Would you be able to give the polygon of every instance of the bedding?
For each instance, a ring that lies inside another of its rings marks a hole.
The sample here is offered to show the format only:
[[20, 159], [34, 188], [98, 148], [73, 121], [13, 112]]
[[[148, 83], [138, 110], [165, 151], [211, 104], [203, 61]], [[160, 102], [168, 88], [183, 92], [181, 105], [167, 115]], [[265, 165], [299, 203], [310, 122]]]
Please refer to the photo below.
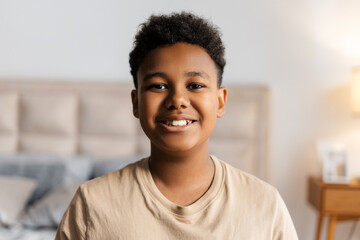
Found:
[[32, 179], [14, 176], [0, 175], [0, 225], [9, 226], [16, 224], [16, 221], [20, 213], [25, 207], [27, 202], [36, 186], [36, 181]]
[[31, 228], [24, 228], [20, 226], [16, 226], [16, 227], [9, 229], [1, 228], [0, 226], [0, 240], [53, 240], [55, 237], [56, 233], [56, 229], [50, 228], [39, 229]]
[[74, 183], [69, 185], [59, 186], [29, 207], [26, 212], [25, 211], [18, 221], [24, 226], [29, 227], [51, 227], [56, 228], [60, 222], [64, 213], [72, 199], [80, 183]]
[[37, 183], [37, 186], [30, 199], [29, 204], [33, 203], [55, 187], [76, 182], [82, 182], [86, 180], [91, 176], [93, 168], [92, 160], [90, 157], [82, 156], [60, 157], [62, 156], [39, 154], [20, 154], [12, 155], [8, 154], [6, 155], [0, 155], [0, 174], [6, 175], [19, 176], [36, 179]]

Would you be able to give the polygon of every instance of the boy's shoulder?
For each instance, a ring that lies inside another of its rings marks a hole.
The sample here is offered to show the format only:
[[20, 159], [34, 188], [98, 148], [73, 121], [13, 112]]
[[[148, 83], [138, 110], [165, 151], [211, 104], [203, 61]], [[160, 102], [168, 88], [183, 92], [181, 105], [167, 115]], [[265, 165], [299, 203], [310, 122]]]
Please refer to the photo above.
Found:
[[239, 169], [234, 167], [227, 163], [213, 156], [213, 158], [217, 159], [222, 167], [224, 174], [225, 184], [230, 187], [239, 192], [243, 193], [250, 193], [259, 197], [260, 195], [269, 197], [269, 195], [273, 195], [275, 197], [278, 193], [277, 189], [268, 183], [261, 179], [251, 174]]
[[115, 191], [119, 191], [120, 189], [127, 188], [136, 181], [135, 176], [135, 172], [138, 167], [141, 167], [143, 162], [147, 159], [144, 158], [132, 163], [131, 163], [124, 167], [120, 169], [111, 172], [99, 177], [90, 180], [85, 182], [80, 185], [80, 190], [83, 192], [101, 192], [105, 193], [106, 190], [111, 192]]

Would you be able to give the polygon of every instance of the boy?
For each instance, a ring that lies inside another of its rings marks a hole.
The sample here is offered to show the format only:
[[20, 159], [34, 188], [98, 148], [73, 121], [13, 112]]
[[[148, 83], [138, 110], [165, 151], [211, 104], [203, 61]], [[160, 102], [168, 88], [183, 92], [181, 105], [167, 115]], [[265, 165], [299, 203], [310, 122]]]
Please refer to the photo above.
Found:
[[221, 87], [223, 69], [225, 65], [224, 48], [218, 30], [203, 19], [188, 13], [174, 13], [176, 14], [153, 16], [141, 27], [135, 38], [134, 48], [130, 54], [130, 65], [135, 87], [131, 94], [132, 98], [134, 116], [139, 119], [142, 127], [151, 142], [151, 155], [122, 169], [82, 184], [75, 195], [59, 226], [56, 239], [230, 239], [263, 240], [274, 239], [292, 240], [297, 238], [291, 219], [281, 198], [274, 188], [252, 176], [230, 166], [208, 153], [208, 144], [210, 135], [215, 125], [216, 119], [224, 115], [227, 92], [226, 88]]

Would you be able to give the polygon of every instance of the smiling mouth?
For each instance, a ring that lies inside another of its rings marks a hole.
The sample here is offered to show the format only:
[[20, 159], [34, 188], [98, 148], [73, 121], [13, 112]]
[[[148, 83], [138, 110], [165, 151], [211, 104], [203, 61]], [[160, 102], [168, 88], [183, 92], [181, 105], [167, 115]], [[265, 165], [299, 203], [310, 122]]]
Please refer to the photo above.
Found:
[[190, 124], [196, 121], [194, 120], [165, 120], [160, 122], [168, 126], [185, 126]]

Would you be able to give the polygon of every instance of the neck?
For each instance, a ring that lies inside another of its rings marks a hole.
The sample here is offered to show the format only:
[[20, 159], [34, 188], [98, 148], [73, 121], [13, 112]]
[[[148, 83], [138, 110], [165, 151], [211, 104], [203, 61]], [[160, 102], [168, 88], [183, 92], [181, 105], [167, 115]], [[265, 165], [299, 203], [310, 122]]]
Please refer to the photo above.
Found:
[[213, 171], [213, 165], [212, 161], [209, 156], [207, 146], [187, 152], [166, 152], [153, 146], [151, 148], [150, 169], [153, 177], [158, 179], [168, 185], [177, 184], [175, 185], [184, 184], [189, 180], [190, 181], [198, 178], [207, 174]]
[[[206, 143], [205, 146], [203, 146], [198, 149], [194, 149], [188, 152], [167, 152], [153, 146], [151, 148], [151, 156], [149, 164], [151, 173], [155, 183], [159, 190], [170, 200], [181, 205], [188, 205], [195, 201], [205, 193], [210, 186], [214, 175], [214, 165], [208, 154], [208, 147]], [[190, 197], [186, 198], [183, 198], [184, 195]]]

